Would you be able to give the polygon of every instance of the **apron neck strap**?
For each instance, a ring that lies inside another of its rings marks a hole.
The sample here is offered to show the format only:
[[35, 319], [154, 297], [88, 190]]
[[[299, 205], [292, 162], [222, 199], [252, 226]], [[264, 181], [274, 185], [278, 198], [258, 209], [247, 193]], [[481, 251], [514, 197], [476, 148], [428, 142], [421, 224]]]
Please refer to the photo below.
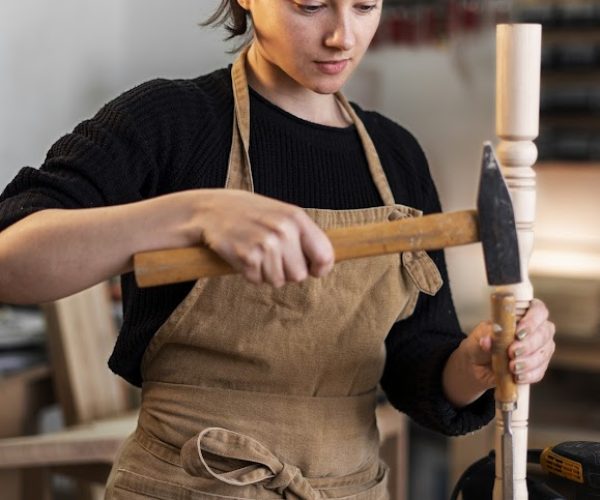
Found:
[[254, 188], [249, 156], [250, 136], [250, 101], [245, 66], [247, 53], [250, 46], [246, 46], [233, 63], [231, 73], [234, 102], [232, 133], [232, 139], [225, 188], [232, 189], [240, 189], [254, 193]]
[[[231, 73], [234, 102], [232, 141], [229, 160], [226, 187], [254, 191], [251, 167], [249, 157], [250, 135], [250, 102], [246, 72], [246, 66], [247, 54], [250, 46], [246, 46], [234, 62]], [[355, 125], [365, 153], [368, 165], [374, 182], [385, 205], [395, 205], [395, 200], [375, 147], [362, 121], [342, 93], [338, 92], [335, 97], [350, 117]]]

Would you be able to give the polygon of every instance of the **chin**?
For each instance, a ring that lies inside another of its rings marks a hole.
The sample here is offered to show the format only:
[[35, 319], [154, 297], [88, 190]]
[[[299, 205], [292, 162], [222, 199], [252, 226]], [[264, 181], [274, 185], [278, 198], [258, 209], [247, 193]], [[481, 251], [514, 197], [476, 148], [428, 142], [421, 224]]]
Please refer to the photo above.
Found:
[[348, 78], [338, 78], [334, 79], [329, 79], [329, 81], [319, 81], [314, 83], [311, 87], [313, 91], [319, 94], [332, 94], [340, 91], [346, 82]]
[[323, 86], [319, 86], [317, 87], [312, 89], [315, 93], [323, 95], [328, 95], [333, 94], [341, 90], [342, 86], [331, 86], [327, 87]]

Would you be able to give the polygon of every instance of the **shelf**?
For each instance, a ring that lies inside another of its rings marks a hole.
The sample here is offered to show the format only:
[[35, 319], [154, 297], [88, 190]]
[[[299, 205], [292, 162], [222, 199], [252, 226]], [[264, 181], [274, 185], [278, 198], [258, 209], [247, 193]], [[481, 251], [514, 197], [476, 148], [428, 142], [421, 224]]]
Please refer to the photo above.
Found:
[[540, 135], [537, 142], [542, 161], [557, 160], [571, 160], [590, 165], [600, 159], [600, 4], [592, 0], [579, 0], [575, 2], [563, 0], [522, 0], [515, 3], [517, 19], [521, 22], [533, 22], [542, 24], [541, 110], [540, 117]]
[[560, 71], [547, 69], [542, 71], [542, 80], [541, 84], [543, 89], [545, 85], [550, 84], [554, 85], [561, 84], [561, 85], [576, 84], [579, 86], [590, 85], [599, 85], [600, 79], [600, 69], [595, 70], [593, 71], [581, 69], [573, 69]]
[[543, 33], [542, 35], [544, 44], [575, 43], [600, 43], [600, 27], [593, 27], [577, 29], [569, 28], [558, 28], [544, 27]]
[[[544, 127], [568, 127], [574, 130], [582, 128], [586, 129], [588, 131], [593, 131], [597, 134], [600, 130], [600, 113], [593, 115], [587, 115], [582, 113], [578, 114], [542, 113], [541, 118]], [[600, 162], [596, 162], [599, 166], [600, 166]]]

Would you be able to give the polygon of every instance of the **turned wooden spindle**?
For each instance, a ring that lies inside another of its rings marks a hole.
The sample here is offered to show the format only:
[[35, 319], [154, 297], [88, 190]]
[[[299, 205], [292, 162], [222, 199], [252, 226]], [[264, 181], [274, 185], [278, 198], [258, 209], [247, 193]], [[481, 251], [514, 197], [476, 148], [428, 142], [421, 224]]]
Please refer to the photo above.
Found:
[[[503, 24], [497, 26], [496, 41], [496, 132], [500, 140], [497, 150], [497, 155], [512, 198], [518, 235], [521, 264], [522, 283], [516, 285], [497, 287], [497, 292], [509, 292], [515, 295], [517, 321], [523, 316], [533, 297], [533, 289], [528, 276], [528, 265], [533, 246], [533, 229], [535, 217], [536, 183], [533, 166], [537, 158], [537, 149], [533, 141], [539, 134], [539, 110], [541, 43], [541, 24]], [[526, 500], [528, 496], [526, 482], [527, 431], [529, 408], [529, 385], [518, 385], [517, 407], [512, 416], [513, 441], [514, 445], [513, 482], [514, 499]], [[493, 496], [493, 500], [504, 500], [502, 488], [502, 464], [496, 459], [496, 477]], [[500, 456], [503, 427], [501, 415], [497, 409], [495, 439], [496, 457]]]

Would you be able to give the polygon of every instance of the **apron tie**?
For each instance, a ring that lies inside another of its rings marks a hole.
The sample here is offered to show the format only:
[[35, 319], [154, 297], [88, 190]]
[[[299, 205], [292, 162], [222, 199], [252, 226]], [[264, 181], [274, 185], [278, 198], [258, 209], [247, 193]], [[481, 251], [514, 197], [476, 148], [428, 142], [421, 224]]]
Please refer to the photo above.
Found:
[[286, 499], [293, 500], [313, 500], [321, 497], [304, 476], [299, 468], [291, 464], [282, 462], [266, 447], [251, 437], [222, 428], [211, 427], [204, 430], [186, 442], [181, 449], [180, 457], [183, 468], [191, 475], [198, 476], [206, 473], [224, 483], [235, 486], [247, 486], [261, 483], [265, 488], [275, 491]]

